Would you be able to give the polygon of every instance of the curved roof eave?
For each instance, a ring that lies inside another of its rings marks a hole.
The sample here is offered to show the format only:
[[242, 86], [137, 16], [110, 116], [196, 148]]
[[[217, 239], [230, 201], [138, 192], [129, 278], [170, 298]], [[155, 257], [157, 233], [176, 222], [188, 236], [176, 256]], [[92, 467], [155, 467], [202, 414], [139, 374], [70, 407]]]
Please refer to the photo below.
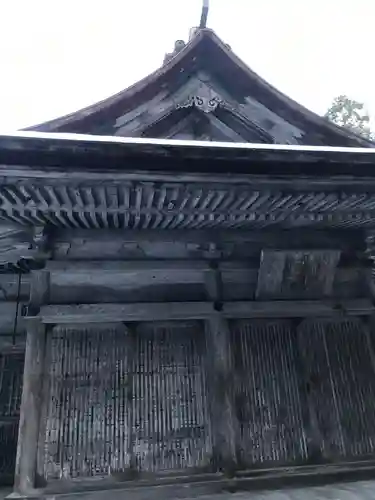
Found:
[[126, 89], [110, 97], [77, 111], [56, 119], [34, 126], [26, 128], [25, 130], [44, 131], [55, 131], [66, 126], [78, 124], [83, 120], [118, 104], [128, 102], [136, 96], [141, 94], [152, 86], [190, 55], [205, 40], [210, 39], [229, 61], [250, 80], [254, 81], [262, 88], [273, 95], [288, 108], [301, 117], [315, 126], [344, 139], [350, 140], [363, 147], [375, 147], [375, 143], [349, 130], [340, 127], [306, 108], [274, 87], [246, 65], [211, 29], [204, 28], [197, 31], [196, 35], [187, 43], [185, 47], [162, 66], [155, 71]]
[[256, 73], [248, 66], [233, 52], [225, 44], [214, 32], [211, 32], [216, 44], [220, 47], [222, 51], [226, 52], [228, 57], [232, 60], [232, 62], [252, 79], [257, 81], [259, 85], [264, 87], [264, 88], [278, 97], [282, 102], [295, 111], [304, 115], [318, 126], [325, 127], [332, 132], [339, 134], [344, 137], [351, 138], [364, 143], [369, 147], [375, 147], [375, 143], [349, 130], [344, 129], [323, 117], [311, 111], [276, 88]]
[[144, 89], [153, 84], [174, 67], [196, 46], [203, 37], [205, 32], [210, 30], [200, 30], [196, 35], [182, 50], [173, 56], [170, 60], [153, 72], [129, 87], [121, 91], [114, 95], [79, 110], [49, 121], [33, 126], [25, 128], [24, 130], [37, 131], [54, 131], [59, 128], [70, 123], [75, 123], [89, 116], [99, 112], [108, 107], [131, 98], [136, 94], [142, 92]]

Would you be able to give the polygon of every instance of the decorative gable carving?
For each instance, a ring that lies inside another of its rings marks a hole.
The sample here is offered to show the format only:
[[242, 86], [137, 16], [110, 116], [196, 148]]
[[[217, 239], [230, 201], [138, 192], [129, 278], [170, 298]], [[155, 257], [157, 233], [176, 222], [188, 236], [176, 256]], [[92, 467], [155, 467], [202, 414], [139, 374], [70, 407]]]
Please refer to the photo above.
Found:
[[192, 77], [186, 85], [184, 91], [180, 93], [175, 106], [176, 109], [195, 108], [205, 113], [210, 113], [216, 110], [218, 106], [223, 105], [225, 101], [221, 95], [211, 86], [206, 83], [205, 80], [210, 80], [208, 76], [202, 72]]
[[[206, 96], [199, 95], [195, 95], [190, 97], [185, 102], [176, 105], [176, 109], [195, 107], [199, 110], [205, 113], [209, 113], [215, 111], [218, 106], [224, 102], [218, 95]], [[214, 94], [214, 92], [211, 93]]]
[[305, 250], [291, 251], [263, 250], [261, 254], [261, 259], [258, 278], [257, 294], [257, 298], [262, 299], [313, 299], [331, 295], [336, 268], [340, 257], [340, 251], [330, 250], [323, 250], [313, 251]]

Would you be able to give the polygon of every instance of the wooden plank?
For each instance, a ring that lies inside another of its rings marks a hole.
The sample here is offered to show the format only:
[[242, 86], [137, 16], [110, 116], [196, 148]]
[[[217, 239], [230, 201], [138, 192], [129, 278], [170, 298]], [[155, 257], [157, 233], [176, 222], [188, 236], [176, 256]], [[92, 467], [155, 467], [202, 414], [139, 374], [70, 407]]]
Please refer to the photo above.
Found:
[[62, 273], [85, 274], [93, 272], [114, 273], [136, 273], [141, 272], [145, 273], [162, 272], [172, 272], [185, 271], [189, 273], [193, 272], [197, 272], [201, 273], [209, 268], [209, 262], [188, 260], [164, 260], [145, 260], [123, 261], [119, 260], [93, 261], [47, 261], [45, 269], [54, 275]]
[[[0, 274], [0, 301], [16, 301], [17, 299], [18, 293], [19, 277], [17, 273], [9, 273], [5, 274]], [[28, 300], [30, 293], [30, 278], [28, 274], [24, 274], [21, 276], [20, 299], [23, 301]]]
[[43, 322], [48, 324], [90, 323], [120, 322], [125, 321], [129, 322], [167, 320], [196, 319], [205, 319], [212, 313], [213, 307], [211, 303], [195, 302], [183, 302], [179, 303], [145, 303], [123, 304], [85, 304], [70, 306], [60, 306], [50, 305], [41, 307], [40, 316]]
[[145, 230], [129, 229], [125, 231], [114, 229], [61, 229], [55, 237], [54, 243], [64, 242], [85, 241], [118, 242], [122, 243], [131, 242], [167, 242], [197, 243], [202, 244], [211, 242], [254, 243], [275, 245], [275, 248], [294, 248], [294, 242], [300, 249], [302, 241], [310, 248], [357, 248], [361, 249], [365, 246], [361, 233], [354, 229], [346, 229], [345, 232], [338, 230], [320, 230], [316, 231], [304, 228], [285, 230], [276, 229], [271, 230], [266, 228], [262, 230], [255, 229], [251, 231], [242, 229], [233, 230], [217, 229], [176, 229], [169, 231], [161, 229]]
[[44, 270], [33, 271], [31, 278], [30, 301], [31, 314], [35, 314], [39, 309], [41, 305], [48, 302], [49, 288], [49, 281], [50, 277], [49, 272], [43, 269]]
[[[239, 423], [235, 411], [233, 369], [233, 359], [229, 325], [227, 320], [218, 312], [213, 312], [206, 322], [206, 336], [207, 352], [206, 365], [208, 384], [208, 397], [210, 402], [214, 444], [214, 459], [219, 470], [223, 470], [230, 474], [237, 468], [237, 443], [239, 428]], [[214, 311], [220, 311], [222, 307], [222, 294], [223, 286], [220, 266], [218, 262], [211, 262], [211, 268], [204, 273], [207, 297], [212, 301]]]
[[208, 271], [205, 271], [204, 276], [205, 285], [207, 294], [209, 299], [215, 303], [217, 308], [222, 300], [223, 293], [223, 283], [222, 278], [221, 267], [219, 263], [216, 263], [216, 265], [211, 267]]
[[219, 470], [224, 471], [230, 475], [237, 467], [237, 443], [239, 435], [239, 423], [236, 414], [234, 396], [235, 396], [234, 385], [235, 381], [233, 377], [233, 359], [230, 338], [230, 332], [228, 321], [222, 317], [221, 313], [213, 313], [206, 323], [206, 328], [207, 350], [208, 355], [206, 360], [208, 384], [209, 389], [208, 396], [210, 401], [211, 411], [212, 425], [214, 433], [214, 459]]
[[[0, 335], [3, 334], [9, 335], [13, 332], [17, 307], [17, 302], [0, 302]], [[17, 335], [25, 331], [25, 324], [24, 319], [21, 315], [22, 308], [25, 302], [21, 302], [18, 309], [19, 313], [19, 317], [17, 323]]]
[[321, 316], [325, 317], [349, 315], [366, 316], [374, 313], [375, 308], [371, 301], [367, 299], [351, 299], [349, 300], [305, 301], [281, 301], [259, 302], [261, 301], [247, 302], [242, 301], [236, 302], [226, 302], [223, 306], [223, 315], [228, 318], [277, 318], [300, 317], [317, 317]]
[[39, 434], [40, 414], [42, 403], [42, 387], [44, 366], [45, 346], [45, 327], [38, 318], [28, 320], [28, 324], [22, 395], [18, 443], [15, 476], [15, 490], [19, 493], [24, 494], [28, 494], [32, 493], [35, 487], [36, 459], [37, 455], [37, 446]]
[[[47, 305], [41, 307], [39, 315], [43, 323], [50, 324], [86, 323], [90, 322], [95, 323], [126, 321], [130, 322], [137, 321], [147, 321], [193, 319], [209, 319], [215, 310], [211, 302], [169, 302], [166, 303], [101, 304], [61, 305]], [[222, 315], [226, 318], [272, 318], [301, 317], [326, 317], [350, 315], [365, 316], [375, 313], [375, 307], [370, 300], [364, 299], [337, 301], [284, 301], [262, 302], [249, 301], [237, 302], [224, 302]]]
[[[185, 260], [167, 259], [169, 260], [97, 261], [55, 261], [46, 267], [50, 274], [50, 304], [112, 303], [175, 301], [203, 301], [208, 297], [203, 288], [212, 273], [208, 260]], [[247, 262], [242, 260], [235, 261], [221, 260], [217, 262], [221, 272], [223, 300], [253, 300], [255, 293], [258, 276], [258, 263], [255, 258]], [[367, 295], [362, 269], [353, 267], [336, 269], [334, 285], [330, 296], [342, 299], [356, 298]], [[288, 297], [282, 296], [274, 298], [287, 299]], [[265, 296], [262, 300], [271, 300]], [[85, 255], [85, 248], [80, 254]]]
[[[294, 191], [303, 190], [325, 189], [337, 191], [345, 189], [349, 192], [363, 190], [365, 185], [367, 190], [375, 190], [375, 180], [370, 176], [358, 178], [352, 175], [342, 176], [330, 175], [329, 178], [314, 178], [303, 176], [282, 177], [260, 176], [256, 174], [239, 174], [235, 176], [222, 175], [215, 173], [198, 173], [185, 171], [173, 175], [173, 182], [189, 183], [202, 182], [212, 185], [217, 182], [225, 186], [229, 185], [247, 184], [256, 189], [280, 189], [289, 188]], [[13, 183], [22, 180], [31, 181], [34, 186], [39, 182], [44, 184], [47, 175], [50, 184], [61, 184], [62, 181], [77, 182], [109, 181], [114, 184], [134, 181], [141, 182], [171, 182], [171, 175], [167, 173], [134, 170], [130, 169], [125, 171], [109, 172], [105, 167], [100, 171], [88, 171], [79, 166], [73, 171], [61, 170], [19, 165], [15, 164], [11, 166], [3, 164], [0, 168], [0, 173], [6, 183]]]
[[336, 269], [340, 256], [340, 251], [323, 249], [316, 250], [306, 249], [282, 251], [281, 250], [262, 250], [259, 272], [257, 292], [257, 297], [264, 300], [304, 298], [308, 299], [331, 296]]
[[[208, 260], [182, 260], [170, 259], [162, 260], [154, 259], [152, 260], [137, 260], [125, 261], [117, 260], [61, 261], [48, 261], [45, 270], [51, 273], [51, 285], [69, 284], [70, 285], [87, 283], [94, 284], [102, 277], [107, 286], [111, 279], [119, 275], [126, 275], [126, 283], [137, 285], [169, 284], [178, 283], [206, 283], [208, 276], [212, 271]], [[223, 259], [218, 262], [223, 281], [245, 282], [245, 278], [254, 281], [258, 276], [258, 267], [259, 255], [257, 261], [255, 258], [250, 261], [239, 260], [233, 261]], [[337, 268], [335, 280], [344, 281], [358, 280], [358, 275], [361, 269], [357, 265], [345, 268]], [[0, 291], [5, 286], [10, 287], [12, 283], [7, 279], [3, 279], [0, 274]], [[25, 287], [28, 284], [26, 275]]]

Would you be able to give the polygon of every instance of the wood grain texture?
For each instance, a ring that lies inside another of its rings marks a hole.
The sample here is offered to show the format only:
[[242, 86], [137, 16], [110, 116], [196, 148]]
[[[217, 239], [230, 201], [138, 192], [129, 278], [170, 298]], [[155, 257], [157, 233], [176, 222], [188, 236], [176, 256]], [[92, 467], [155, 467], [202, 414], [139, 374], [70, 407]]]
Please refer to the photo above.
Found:
[[[353, 193], [347, 188], [340, 190], [336, 187], [330, 190], [314, 189], [308, 186], [296, 190], [292, 184], [281, 187], [261, 186], [258, 190], [251, 184], [216, 183], [212, 180], [200, 179], [187, 185], [174, 177], [160, 183], [145, 182], [141, 179], [121, 183], [114, 185], [113, 181], [91, 182], [87, 180], [80, 183], [63, 181], [55, 185], [51, 183], [40, 186], [32, 181], [19, 184], [4, 185], [0, 193], [3, 221], [21, 226], [46, 226], [77, 229], [131, 229], [170, 229], [259, 229], [273, 227], [288, 229], [304, 228], [325, 229], [329, 228], [343, 229], [373, 226], [375, 217], [375, 196], [365, 186]], [[25, 202], [24, 191], [29, 193]]]
[[111, 477], [118, 480], [136, 479], [138, 474], [145, 472], [158, 472], [206, 467], [210, 464], [212, 453], [210, 422], [205, 399], [205, 374], [202, 357], [204, 345], [202, 332], [196, 323], [142, 324], [133, 334], [122, 326], [114, 325], [74, 328], [56, 327], [52, 334], [50, 372], [51, 381], [49, 392], [46, 433], [41, 439], [45, 450], [44, 461], [44, 474], [47, 480], [98, 477]]
[[234, 361], [230, 336], [229, 322], [219, 313], [213, 313], [206, 323], [206, 333], [207, 353], [206, 364], [208, 383], [208, 390], [207, 395], [211, 411], [214, 445], [214, 465], [216, 469], [230, 475], [238, 468], [237, 448], [239, 436], [239, 424], [236, 412], [234, 396], [235, 380], [233, 376]]
[[236, 404], [235, 408], [240, 421], [240, 434], [238, 442], [240, 462], [247, 467], [283, 464], [301, 464], [307, 461], [309, 454], [306, 438], [306, 431], [302, 415], [303, 405], [295, 360], [298, 355], [294, 349], [293, 325], [287, 321], [258, 321], [240, 320], [231, 322], [231, 342], [234, 355], [233, 369], [236, 376], [236, 383], [233, 389], [235, 393], [234, 400]]
[[44, 371], [45, 343], [45, 326], [37, 319], [33, 319], [28, 321], [22, 396], [20, 412], [19, 432], [15, 476], [15, 490], [22, 494], [28, 494], [34, 491], [36, 478], [36, 470], [37, 450], [39, 434], [40, 414], [43, 402], [42, 385]]
[[[206, 319], [214, 312], [213, 304], [209, 302], [173, 302], [162, 304], [152, 303], [112, 304], [53, 305], [41, 306], [40, 319], [45, 323], [63, 324], [97, 322], [95, 323], [128, 321], [129, 322], [163, 320]], [[358, 300], [334, 301], [311, 301], [227, 302], [223, 303], [223, 317], [228, 318], [268, 318], [325, 316], [362, 315], [371, 315], [375, 309], [371, 301], [367, 299], [356, 299]]]
[[257, 297], [261, 299], [302, 299], [323, 298], [331, 295], [336, 268], [340, 257], [340, 251], [328, 250], [308, 250], [288, 251], [262, 250], [259, 272], [257, 292]]

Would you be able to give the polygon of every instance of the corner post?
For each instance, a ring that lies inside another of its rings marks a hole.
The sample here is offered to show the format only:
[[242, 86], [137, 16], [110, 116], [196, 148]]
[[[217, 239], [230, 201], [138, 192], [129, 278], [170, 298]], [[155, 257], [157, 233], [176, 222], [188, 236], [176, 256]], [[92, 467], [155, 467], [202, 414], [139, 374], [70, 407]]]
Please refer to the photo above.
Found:
[[43, 378], [45, 365], [46, 345], [46, 328], [41, 319], [37, 315], [42, 305], [49, 302], [49, 272], [44, 270], [32, 271], [29, 307], [28, 312], [30, 316], [25, 318], [27, 331], [22, 393], [20, 415], [14, 486], [15, 492], [24, 495], [32, 493], [35, 489], [37, 466], [37, 459], [40, 421], [43, 401]]
[[40, 414], [42, 402], [42, 388], [44, 367], [45, 349], [45, 327], [39, 318], [31, 318], [27, 320], [27, 334], [22, 396], [21, 403], [15, 478], [15, 491], [23, 495], [30, 494], [35, 488], [37, 457], [37, 453], [39, 434]]

